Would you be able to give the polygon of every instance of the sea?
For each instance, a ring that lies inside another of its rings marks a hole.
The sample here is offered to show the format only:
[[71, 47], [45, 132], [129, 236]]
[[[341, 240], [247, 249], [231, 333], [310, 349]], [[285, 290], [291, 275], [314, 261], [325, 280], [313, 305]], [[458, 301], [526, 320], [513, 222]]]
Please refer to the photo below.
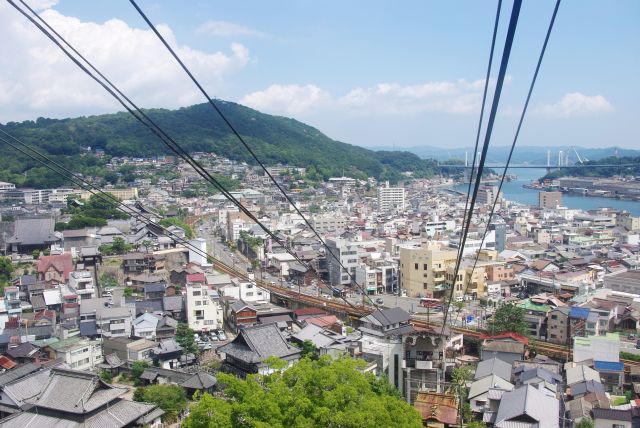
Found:
[[[509, 174], [517, 175], [517, 179], [512, 181], [503, 183], [502, 190], [504, 197], [508, 200], [526, 205], [537, 206], [538, 202], [538, 190], [524, 188], [522, 184], [527, 184], [545, 175], [545, 169], [510, 169]], [[598, 197], [583, 196], [571, 194], [563, 194], [562, 201], [564, 206], [573, 209], [591, 210], [603, 207], [608, 207], [617, 210], [625, 210], [629, 212], [634, 216], [640, 216], [640, 201], [632, 201]], [[468, 184], [458, 184], [453, 189], [466, 193], [468, 188]]]

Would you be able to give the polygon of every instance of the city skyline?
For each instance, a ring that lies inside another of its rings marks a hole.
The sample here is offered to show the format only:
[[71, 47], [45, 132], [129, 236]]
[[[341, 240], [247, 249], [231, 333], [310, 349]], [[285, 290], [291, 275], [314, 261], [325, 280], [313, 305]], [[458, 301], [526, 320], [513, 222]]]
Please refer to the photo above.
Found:
[[[143, 2], [139, 4], [160, 28], [211, 94], [272, 114], [292, 117], [316, 127], [331, 138], [366, 147], [391, 146], [401, 147], [426, 146], [470, 147], [474, 139], [496, 3], [453, 5], [412, 3], [401, 9], [379, 2], [329, 6], [323, 9], [309, 3], [289, 2], [278, 9], [258, 2], [235, 5], [204, 2], [185, 9], [165, 2]], [[631, 127], [639, 112], [633, 101], [640, 92], [636, 76], [640, 59], [628, 49], [640, 40], [640, 30], [633, 24], [640, 11], [638, 3], [620, 2], [612, 9], [595, 2], [563, 2], [519, 143], [523, 145], [606, 147], [637, 147]], [[44, 17], [144, 107], [174, 108], [204, 102], [128, 3], [88, 5], [75, 0], [30, 2]], [[5, 3], [0, 6], [1, 37], [12, 41], [1, 63], [6, 72], [0, 79], [0, 122], [16, 121], [40, 117], [64, 117], [115, 112], [117, 106], [65, 58], [15, 10]], [[546, 1], [524, 4], [492, 145], [509, 145], [554, 3]], [[510, 4], [504, 2], [496, 55], [500, 55]]]

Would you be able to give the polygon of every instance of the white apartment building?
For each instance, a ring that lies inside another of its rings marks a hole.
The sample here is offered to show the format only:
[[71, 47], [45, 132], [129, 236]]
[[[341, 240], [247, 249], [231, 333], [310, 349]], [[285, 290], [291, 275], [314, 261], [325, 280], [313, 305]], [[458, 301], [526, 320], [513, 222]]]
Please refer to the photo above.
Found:
[[378, 188], [378, 208], [380, 212], [385, 213], [393, 211], [404, 211], [405, 207], [405, 189], [401, 187], [390, 187], [387, 181], [384, 186]]
[[258, 286], [254, 282], [246, 281], [242, 281], [235, 278], [232, 280], [232, 284], [223, 287], [219, 290], [225, 297], [229, 297], [249, 303], [260, 301], [270, 301], [270, 293], [269, 291]]
[[69, 282], [68, 284], [71, 291], [76, 294], [82, 299], [91, 299], [95, 297], [94, 279], [90, 271], [75, 271], [70, 273], [69, 278]]
[[223, 328], [223, 308], [219, 301], [219, 297], [215, 291], [211, 290], [205, 285], [191, 284], [187, 284], [186, 288], [187, 294], [186, 303], [187, 319], [189, 327], [196, 332], [216, 330]]
[[57, 359], [63, 359], [65, 363], [69, 365], [70, 368], [78, 370], [91, 370], [98, 364], [103, 362], [102, 342], [99, 340], [91, 340], [83, 339], [77, 336], [51, 344], [50, 347], [55, 351]]
[[346, 229], [347, 224], [347, 220], [345, 217], [338, 215], [314, 215], [312, 218], [312, 223], [315, 230], [319, 233], [326, 233], [338, 231]]

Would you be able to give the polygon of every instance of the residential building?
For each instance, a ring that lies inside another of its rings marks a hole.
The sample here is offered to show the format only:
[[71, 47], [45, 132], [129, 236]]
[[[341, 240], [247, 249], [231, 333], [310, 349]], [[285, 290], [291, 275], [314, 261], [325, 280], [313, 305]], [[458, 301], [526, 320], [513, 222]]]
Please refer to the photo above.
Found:
[[398, 212], [403, 212], [405, 209], [405, 189], [401, 187], [390, 187], [387, 181], [384, 186], [378, 188], [378, 208], [381, 213]]
[[149, 313], [145, 313], [133, 320], [132, 325], [132, 336], [143, 338], [151, 340], [155, 340], [156, 336], [157, 327], [159, 322], [159, 317], [153, 314]]
[[129, 362], [146, 360], [144, 361], [150, 361], [152, 349], [157, 346], [157, 342], [142, 338], [114, 337], [116, 338], [104, 338], [103, 343], [104, 354], [109, 355], [113, 354], [117, 355], [120, 360]]
[[311, 220], [313, 227], [318, 233], [323, 234], [334, 232], [344, 231], [347, 226], [347, 220], [344, 216], [340, 215], [330, 214], [332, 215], [323, 214], [321, 215], [317, 214], [312, 216]]
[[498, 410], [495, 414], [495, 418], [490, 421], [495, 428], [506, 428], [515, 426], [522, 427], [531, 427], [560, 428], [560, 413], [559, 400], [554, 396], [549, 396], [534, 386], [530, 385], [525, 385], [514, 390], [506, 392], [502, 394]]
[[457, 252], [452, 250], [443, 249], [436, 244], [428, 243], [417, 248], [413, 247], [400, 247], [399, 284], [400, 288], [406, 290], [409, 297], [437, 297], [444, 294], [447, 279], [446, 277], [447, 267], [455, 264], [457, 256]]
[[220, 303], [219, 297], [215, 291], [211, 290], [205, 284], [192, 284], [188, 283], [186, 286], [186, 305], [187, 321], [191, 329], [198, 332], [216, 330], [223, 328], [223, 308]]
[[69, 280], [68, 284], [70, 289], [82, 299], [91, 299], [97, 296], [95, 294], [94, 279], [92, 273], [88, 271], [74, 271], [69, 274]]
[[56, 341], [47, 345], [54, 353], [54, 358], [63, 360], [70, 368], [84, 371], [93, 369], [98, 364], [103, 363], [103, 357], [102, 342], [99, 340], [88, 340], [76, 335], [67, 339]]
[[109, 298], [95, 298], [93, 299], [85, 299], [80, 301], [80, 322], [92, 321], [96, 323], [96, 332], [104, 337], [128, 337], [131, 333], [131, 324], [135, 312], [135, 308], [127, 307], [113, 306]]
[[538, 205], [540, 208], [553, 209], [557, 208], [562, 205], [562, 192], [556, 191], [540, 191], [538, 195]]
[[71, 253], [65, 253], [57, 255], [41, 256], [38, 260], [36, 265], [39, 280], [49, 282], [64, 283], [68, 282], [70, 273], [73, 271], [73, 262]]

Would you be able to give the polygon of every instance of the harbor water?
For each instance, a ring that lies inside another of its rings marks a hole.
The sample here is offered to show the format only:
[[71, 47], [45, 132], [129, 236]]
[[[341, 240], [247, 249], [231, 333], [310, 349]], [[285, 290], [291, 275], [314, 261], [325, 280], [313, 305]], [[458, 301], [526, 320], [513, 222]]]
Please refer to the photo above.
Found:
[[[517, 175], [518, 179], [510, 182], [504, 182], [502, 189], [505, 198], [510, 201], [533, 206], [537, 206], [538, 202], [538, 190], [524, 188], [522, 184], [527, 184], [545, 174], [545, 169], [512, 169], [508, 173]], [[624, 210], [628, 211], [635, 216], [640, 216], [640, 202], [610, 198], [583, 196], [571, 194], [563, 194], [563, 205], [571, 209], [591, 210], [603, 207], [608, 207], [617, 210]], [[468, 184], [459, 184], [453, 188], [466, 194]]]

